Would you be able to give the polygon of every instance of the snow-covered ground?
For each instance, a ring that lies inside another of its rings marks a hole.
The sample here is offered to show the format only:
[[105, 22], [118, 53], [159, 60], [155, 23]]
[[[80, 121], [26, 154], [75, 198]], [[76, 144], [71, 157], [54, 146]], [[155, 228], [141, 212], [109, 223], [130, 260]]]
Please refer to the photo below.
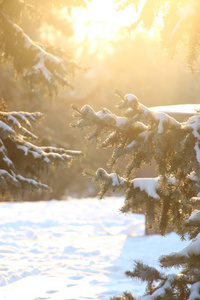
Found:
[[158, 266], [157, 260], [160, 255], [180, 250], [188, 243], [182, 242], [175, 233], [170, 233], [165, 238], [157, 235], [149, 236], [144, 236], [144, 215], [122, 215], [119, 210], [123, 203], [123, 198], [111, 197], [101, 201], [95, 198], [85, 199], [69, 199], [62, 201], [48, 201], [17, 203], [0, 203], [0, 296], [0, 300], [56, 300], [107, 299], [126, 290], [130, 290], [136, 296], [142, 295], [145, 287], [140, 281], [127, 279], [123, 272], [132, 269], [134, 260], [141, 260], [153, 266]]

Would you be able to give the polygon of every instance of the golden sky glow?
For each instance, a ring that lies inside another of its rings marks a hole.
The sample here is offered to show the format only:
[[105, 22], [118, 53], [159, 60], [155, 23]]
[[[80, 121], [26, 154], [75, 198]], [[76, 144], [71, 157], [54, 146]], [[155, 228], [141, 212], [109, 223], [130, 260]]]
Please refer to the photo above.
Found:
[[[108, 53], [113, 53], [115, 47], [113, 42], [118, 41], [126, 36], [128, 36], [129, 39], [135, 36], [135, 32], [130, 33], [129, 29], [131, 25], [137, 20], [137, 14], [134, 5], [130, 4], [129, 6], [122, 10], [117, 10], [117, 6], [114, 0], [93, 0], [87, 2], [87, 9], [74, 7], [71, 12], [70, 22], [71, 21], [73, 25], [74, 36], [73, 34], [73, 41], [79, 45], [79, 51], [82, 45], [87, 46], [88, 54], [95, 53], [99, 58], [103, 57]], [[149, 38], [157, 38], [158, 36], [159, 28], [153, 27], [149, 32], [145, 31]], [[137, 33], [140, 32], [144, 33], [144, 29], [140, 24], [137, 28]], [[67, 15], [67, 8], [62, 10], [62, 13]], [[139, 10], [142, 9], [143, 3], [142, 1]], [[69, 15], [67, 17], [69, 20]]]
[[76, 39], [78, 42], [82, 42], [86, 40], [90, 42], [91, 51], [100, 46], [105, 48], [104, 50], [108, 52], [112, 50], [111, 49], [108, 42], [118, 40], [122, 34], [122, 29], [127, 30], [126, 28], [132, 24], [136, 17], [136, 13], [134, 7], [132, 6], [127, 7], [125, 10], [119, 11], [116, 10], [116, 5], [113, 0], [94, 0], [90, 2], [89, 1], [87, 9], [80, 9], [74, 8], [72, 11], [72, 19], [74, 23], [73, 27]]
[[135, 11], [133, 6], [123, 11], [117, 11], [113, 0], [94, 0], [88, 4], [88, 8], [84, 12], [82, 11], [77, 12], [76, 18], [76, 22], [74, 28], [77, 39], [81, 40], [86, 37], [91, 40], [96, 39], [112, 40], [117, 38], [118, 30], [123, 26], [128, 26], [134, 21], [135, 15]]

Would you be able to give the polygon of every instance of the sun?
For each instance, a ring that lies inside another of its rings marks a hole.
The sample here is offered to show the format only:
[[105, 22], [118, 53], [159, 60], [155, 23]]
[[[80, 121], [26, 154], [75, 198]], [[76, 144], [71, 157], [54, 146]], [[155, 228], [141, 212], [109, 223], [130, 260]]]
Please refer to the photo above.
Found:
[[94, 0], [88, 3], [88, 8], [83, 12], [79, 11], [76, 22], [75, 21], [74, 28], [77, 39], [83, 39], [86, 35], [89, 40], [96, 39], [110, 40], [116, 37], [117, 32], [120, 27], [129, 25], [133, 22], [134, 18], [135, 10], [129, 11], [129, 15], [127, 10], [121, 11], [116, 11], [116, 5], [114, 0]]
[[109, 49], [109, 42], [118, 40], [123, 33], [123, 28], [128, 28], [134, 21], [136, 14], [134, 6], [130, 6], [123, 10], [117, 12], [115, 1], [113, 0], [93, 0], [87, 2], [87, 9], [80, 9], [75, 8], [72, 10], [72, 14], [73, 28], [75, 36], [77, 42], [89, 41], [91, 46], [91, 50], [96, 47], [104, 47]]
[[[72, 39], [79, 45], [87, 45], [87, 49], [89, 54], [94, 52], [99, 57], [104, 57], [108, 53], [114, 53], [114, 42], [118, 41], [126, 36], [133, 39], [137, 31], [137, 33], [145, 34], [148, 38], [157, 39], [159, 35], [160, 26], [162, 25], [160, 20], [157, 25], [147, 32], [141, 23], [137, 28], [134, 33], [132, 32], [130, 33], [130, 26], [137, 20], [142, 8], [143, 0], [141, 6], [139, 6], [137, 13], [134, 5], [130, 4], [122, 10], [117, 10], [116, 0], [85, 0], [87, 3], [87, 8], [78, 8], [76, 7], [72, 8], [70, 20], [73, 25], [74, 34]], [[63, 9], [62, 12], [67, 15], [67, 10]], [[160, 17], [161, 21], [163, 19]]]

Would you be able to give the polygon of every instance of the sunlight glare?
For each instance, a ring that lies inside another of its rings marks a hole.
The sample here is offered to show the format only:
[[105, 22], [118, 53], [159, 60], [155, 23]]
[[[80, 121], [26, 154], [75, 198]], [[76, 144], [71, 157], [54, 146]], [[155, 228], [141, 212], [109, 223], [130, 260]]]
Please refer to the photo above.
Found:
[[[137, 13], [133, 4], [130, 4], [122, 10], [117, 10], [117, 6], [114, 0], [91, 0], [93, 1], [86, 0], [87, 4], [87, 8], [78, 8], [76, 7], [72, 8], [70, 20], [72, 24], [74, 33], [72, 40], [77, 44], [77, 43], [81, 46], [87, 47], [88, 53], [96, 53], [97, 57], [102, 58], [107, 54], [114, 53], [115, 42], [123, 39], [128, 36], [129, 39], [133, 39], [138, 33], [145, 34], [147, 38], [156, 39], [158, 38], [162, 22], [162, 16], [157, 17], [158, 20], [151, 30], [147, 31], [140, 23], [135, 31], [130, 31], [130, 27], [137, 19], [142, 8], [142, 4]], [[62, 10], [62, 14], [67, 14], [67, 8]], [[80, 46], [77, 52], [82, 51]]]
[[86, 5], [88, 5], [87, 9], [72, 9], [72, 19], [74, 23], [73, 27], [77, 42], [81, 42], [85, 40], [89, 40], [93, 45], [96, 44], [96, 47], [100, 42], [101, 46], [102, 44], [110, 41], [114, 41], [119, 39], [121, 30], [123, 27], [127, 27], [131, 25], [136, 17], [136, 14], [134, 6], [130, 6], [125, 9], [121, 11], [116, 11], [116, 5], [113, 0], [93, 0]]

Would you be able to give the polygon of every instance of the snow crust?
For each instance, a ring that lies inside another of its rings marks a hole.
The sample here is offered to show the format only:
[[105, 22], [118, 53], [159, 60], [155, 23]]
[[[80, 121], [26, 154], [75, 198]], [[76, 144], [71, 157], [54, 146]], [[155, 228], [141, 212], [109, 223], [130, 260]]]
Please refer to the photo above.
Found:
[[155, 177], [157, 178], [136, 178], [133, 180], [133, 184], [134, 188], [140, 188], [141, 191], [145, 191], [148, 195], [150, 197], [154, 197], [152, 198], [158, 199], [160, 198], [158, 194], [156, 193], [156, 189], [160, 188], [159, 187], [159, 183], [160, 177]]
[[106, 117], [110, 117], [112, 115], [111, 110], [110, 112], [107, 108], [106, 110], [104, 107], [102, 111], [98, 111], [96, 114], [97, 117], [101, 119], [104, 119]]
[[127, 118], [123, 117], [116, 117], [116, 125], [118, 128], [122, 128], [127, 125], [128, 121]]
[[193, 132], [192, 132], [195, 138], [196, 137], [198, 139], [200, 139], [199, 128], [200, 130], [200, 115], [196, 115], [198, 116], [193, 116], [189, 118], [187, 122], [185, 124], [193, 130]]
[[5, 136], [12, 135], [14, 135], [14, 131], [12, 130], [10, 126], [9, 126], [5, 123], [1, 121], [0, 122], [0, 129], [2, 133], [2, 130], [5, 132], [1, 134], [5, 134]]
[[130, 102], [134, 101], [138, 101], [138, 98], [133, 94], [126, 94], [124, 98], [126, 101]]
[[0, 169], [0, 177], [3, 177], [1, 178], [6, 177], [7, 177], [12, 181], [14, 181], [17, 185], [17, 181], [18, 182], [16, 178], [10, 174], [10, 173], [3, 169]]
[[[96, 114], [96, 116], [100, 119], [106, 121], [104, 120], [111, 119], [109, 120], [113, 119], [115, 121], [116, 127], [122, 130], [127, 125], [129, 121], [126, 117], [122, 117], [116, 116], [117, 115], [111, 113], [111, 111], [105, 108], [103, 108], [102, 111], [98, 111]], [[89, 112], [91, 113], [91, 109]], [[85, 111], [85, 107], [84, 110], [82, 111]]]
[[123, 178], [116, 175], [116, 173], [111, 173], [110, 175], [112, 179], [112, 186], [114, 186], [123, 185], [124, 183], [124, 182]]
[[150, 109], [151, 112], [154, 118], [154, 119], [159, 121], [158, 128], [158, 133], [162, 133], [164, 128], [163, 129], [163, 124], [168, 122], [169, 123], [170, 123], [175, 126], [178, 126], [179, 122], [177, 121], [173, 118], [169, 116], [162, 112], [160, 112], [154, 111]]
[[170, 277], [169, 275], [169, 278], [162, 287], [157, 289], [152, 295], [148, 295], [144, 297], [141, 298], [141, 300], [153, 300], [159, 298], [157, 297], [161, 297], [161, 300], [165, 295], [165, 290], [170, 289], [171, 289], [171, 281], [173, 281], [174, 277], [172, 274]]
[[196, 282], [196, 283], [192, 285], [191, 289], [191, 293], [189, 298], [188, 299], [188, 300], [192, 300], [199, 299], [200, 297], [200, 291], [199, 293], [200, 289], [200, 282]]
[[189, 223], [191, 221], [195, 221], [200, 222], [200, 211], [196, 209], [192, 212], [192, 214], [191, 215], [186, 222]]
[[196, 255], [200, 255], [200, 232], [195, 239], [188, 245], [183, 248], [179, 253], [181, 255], [189, 256]]
[[196, 158], [199, 164], [200, 162], [200, 153], [199, 142], [196, 142], [195, 145], [194, 150], [195, 148], [196, 154]]
[[37, 300], [41, 299], [56, 300], [108, 299], [127, 290], [132, 291], [136, 297], [145, 293], [145, 285], [135, 280], [128, 279], [123, 273], [127, 270], [132, 269], [134, 260], [141, 260], [150, 265], [158, 268], [158, 257], [162, 254], [167, 254], [174, 250], [178, 250], [188, 243], [181, 241], [175, 233], [171, 233], [165, 237], [157, 236], [144, 236], [144, 215], [124, 215], [119, 212], [119, 208], [123, 205], [124, 198], [111, 197], [100, 201], [95, 198], [83, 199], [71, 199], [60, 201], [47, 201], [16, 203], [0, 203], [0, 257], [1, 261], [0, 270], [0, 300], [7, 300]]

